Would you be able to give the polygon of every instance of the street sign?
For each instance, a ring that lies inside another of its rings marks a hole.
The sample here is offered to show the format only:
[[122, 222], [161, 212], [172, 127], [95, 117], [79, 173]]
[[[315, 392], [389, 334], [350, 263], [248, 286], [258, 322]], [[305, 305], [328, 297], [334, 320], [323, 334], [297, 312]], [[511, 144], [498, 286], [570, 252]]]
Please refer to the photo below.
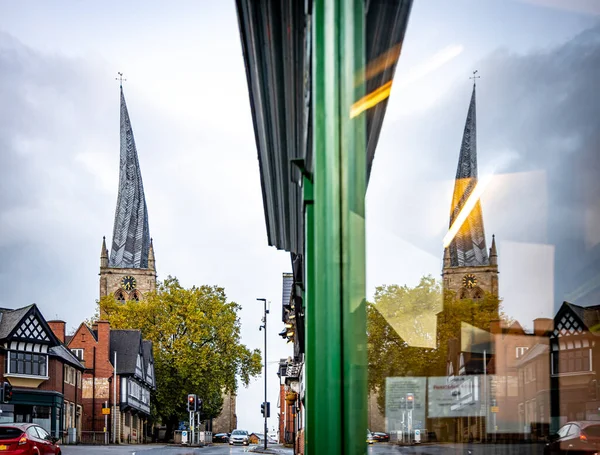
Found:
[[102, 415], [110, 415], [110, 408], [102, 408]]
[[491, 413], [498, 413], [499, 411], [499, 407], [497, 406], [491, 406], [491, 410], [490, 408]]
[[184, 430], [181, 435], [182, 435], [181, 443], [183, 444], [187, 444], [188, 442], [188, 432]]
[[421, 438], [420, 431], [419, 429], [415, 429], [414, 432], [414, 441], [415, 443], [419, 443], [421, 442]]

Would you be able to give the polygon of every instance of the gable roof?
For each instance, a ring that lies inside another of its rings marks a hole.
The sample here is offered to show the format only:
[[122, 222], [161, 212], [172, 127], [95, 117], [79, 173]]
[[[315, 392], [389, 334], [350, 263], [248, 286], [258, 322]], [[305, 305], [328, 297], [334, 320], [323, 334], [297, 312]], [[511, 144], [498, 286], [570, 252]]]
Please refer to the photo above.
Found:
[[147, 368], [148, 364], [152, 362], [153, 363], [154, 361], [152, 349], [152, 342], [148, 340], [143, 340], [142, 343], [143, 350], [144, 364], [145, 368]]
[[22, 308], [14, 309], [0, 308], [0, 339], [7, 338], [17, 325], [25, 316], [34, 305], [34, 304]]
[[581, 306], [565, 301], [554, 318], [554, 327], [553, 336], [568, 336], [574, 334], [584, 333], [589, 331], [594, 334], [598, 334], [600, 326], [600, 305], [585, 307]]
[[66, 337], [65, 344], [68, 346], [75, 337], [82, 329], [86, 331], [93, 337], [94, 341], [98, 342], [97, 332], [93, 330], [84, 322], [82, 322], [75, 332], [73, 336], [69, 337]]
[[117, 374], [124, 375], [131, 374], [135, 374], [136, 368], [137, 357], [142, 351], [141, 345], [142, 341], [141, 331], [128, 329], [130, 330], [120, 329], [122, 330], [110, 330], [110, 350], [111, 354], [110, 361], [114, 363], [114, 353], [116, 350], [117, 356]]
[[[0, 340], [13, 338], [22, 339], [33, 339], [38, 338], [38, 342], [42, 344], [57, 345], [61, 343], [49, 326], [36, 304], [32, 304], [25, 307], [16, 309], [0, 308]], [[32, 321], [26, 323], [30, 317]]]

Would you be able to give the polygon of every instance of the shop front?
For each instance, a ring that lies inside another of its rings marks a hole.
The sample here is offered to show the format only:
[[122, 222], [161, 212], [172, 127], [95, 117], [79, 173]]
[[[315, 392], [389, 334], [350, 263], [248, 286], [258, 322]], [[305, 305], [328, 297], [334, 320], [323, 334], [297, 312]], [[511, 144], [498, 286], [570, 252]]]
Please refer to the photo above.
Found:
[[54, 391], [30, 390], [22, 390], [14, 389], [11, 403], [0, 405], [1, 412], [0, 417], [0, 422], [36, 423], [58, 439], [61, 435], [61, 412], [64, 400], [62, 394]]

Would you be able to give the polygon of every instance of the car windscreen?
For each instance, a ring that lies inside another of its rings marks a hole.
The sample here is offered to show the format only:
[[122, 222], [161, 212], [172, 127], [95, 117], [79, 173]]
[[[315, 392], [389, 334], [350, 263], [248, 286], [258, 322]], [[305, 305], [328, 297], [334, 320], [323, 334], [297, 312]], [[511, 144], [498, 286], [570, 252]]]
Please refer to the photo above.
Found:
[[246, 435], [247, 433], [245, 431], [239, 430], [234, 430], [232, 434], [233, 435]]
[[18, 437], [24, 432], [21, 429], [13, 427], [0, 427], [0, 440], [13, 439]]

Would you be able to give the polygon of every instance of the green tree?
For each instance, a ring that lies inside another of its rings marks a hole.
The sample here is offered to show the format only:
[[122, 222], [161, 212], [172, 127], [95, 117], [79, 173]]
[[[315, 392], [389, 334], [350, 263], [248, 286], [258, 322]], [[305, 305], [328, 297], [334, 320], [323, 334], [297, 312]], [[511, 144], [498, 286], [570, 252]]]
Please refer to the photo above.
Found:
[[216, 286], [203, 286], [184, 289], [176, 278], [168, 277], [164, 282], [159, 283], [157, 291], [146, 295], [143, 301], [117, 302], [113, 296], [103, 297], [99, 303], [100, 311], [115, 329], [140, 329], [144, 339], [152, 341], [155, 364], [156, 390], [153, 397], [153, 415], [166, 425], [169, 437], [178, 421], [186, 418], [187, 393], [196, 393], [203, 401], [202, 418], [216, 417], [221, 411], [223, 402], [223, 393], [236, 392], [238, 376], [246, 387], [261, 371], [261, 356], [258, 350], [252, 351], [240, 342], [240, 322], [236, 312], [241, 308], [238, 304], [227, 300], [224, 289]]
[[455, 293], [448, 291], [443, 291], [441, 283], [430, 276], [424, 276], [416, 287], [393, 285], [377, 286], [373, 303], [368, 303], [367, 310], [369, 390], [378, 393], [378, 405], [381, 412], [385, 412], [385, 382], [387, 377], [402, 376], [436, 376], [445, 375], [448, 356], [448, 347], [452, 340], [460, 341], [460, 333], [473, 327], [488, 331], [492, 321], [508, 318], [500, 311], [500, 301], [489, 293], [479, 300], [457, 299]]

